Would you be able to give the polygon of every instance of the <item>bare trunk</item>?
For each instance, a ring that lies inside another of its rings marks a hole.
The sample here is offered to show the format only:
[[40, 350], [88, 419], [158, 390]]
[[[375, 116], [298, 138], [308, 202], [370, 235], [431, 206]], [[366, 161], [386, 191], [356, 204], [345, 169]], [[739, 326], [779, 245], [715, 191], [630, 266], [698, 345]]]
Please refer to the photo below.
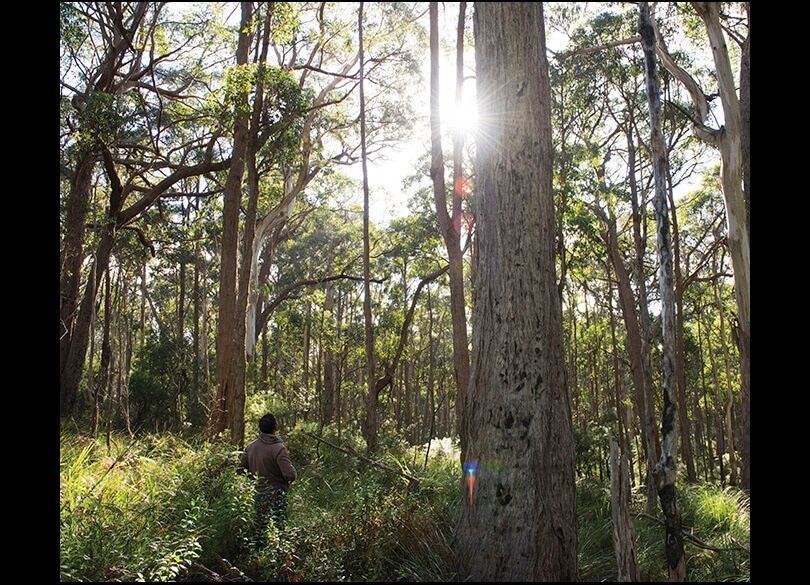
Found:
[[684, 280], [682, 276], [680, 262], [680, 239], [674, 198], [671, 187], [671, 175], [668, 168], [667, 173], [667, 194], [670, 207], [672, 230], [673, 259], [675, 294], [675, 346], [677, 394], [678, 406], [680, 414], [678, 418], [681, 453], [686, 469], [687, 481], [694, 484], [697, 480], [692, 449], [692, 436], [687, 409], [686, 392], [684, 344], [684, 317], [683, 310]]
[[[722, 187], [726, 211], [728, 231], [728, 241], [734, 275], [734, 287], [737, 310], [737, 322], [740, 353], [740, 364], [742, 414], [741, 453], [741, 487], [750, 491], [750, 252], [746, 195], [743, 189], [744, 170], [742, 138], [743, 130], [740, 102], [736, 92], [736, 85], [719, 16], [721, 2], [691, 2], [704, 22], [713, 53], [720, 97], [723, 107], [724, 127], [713, 135], [720, 151]], [[746, 132], [749, 113], [746, 95]]]
[[746, 213], [746, 227], [750, 241], [750, 2], [745, 2], [745, 9], [749, 24], [749, 34], [743, 42], [740, 61], [740, 119], [743, 185]]
[[574, 449], [562, 343], [562, 314], [555, 273], [555, 233], [549, 80], [542, 3], [476, 3], [474, 17], [479, 108], [477, 151], [477, 268], [470, 384], [463, 424], [469, 440], [461, 509], [453, 545], [464, 576], [477, 581], [556, 581], [577, 579], [577, 537], [574, 476]]
[[364, 3], [361, 1], [358, 16], [360, 65], [360, 80], [359, 84], [360, 98], [360, 114], [364, 209], [363, 220], [363, 249], [364, 295], [363, 302], [365, 341], [366, 369], [366, 415], [364, 423], [364, 434], [366, 441], [366, 449], [369, 456], [375, 453], [377, 449], [378, 431], [379, 424], [378, 417], [378, 401], [376, 387], [374, 360], [374, 338], [371, 309], [370, 271], [369, 210], [369, 195], [366, 142], [365, 98], [364, 91], [365, 61], [363, 41], [363, 13]]
[[627, 461], [624, 452], [620, 453], [615, 437], [610, 438], [610, 469], [611, 511], [613, 526], [613, 537], [618, 569], [617, 582], [640, 582], [635, 547], [635, 537], [630, 509], [631, 495]]
[[[714, 483], [714, 475], [713, 462], [711, 450], [711, 414], [708, 403], [708, 395], [705, 368], [706, 361], [703, 337], [702, 332], [702, 320], [699, 314], [696, 318], [698, 342], [701, 359], [701, 372], [700, 376], [701, 380], [701, 390], [703, 401], [703, 419], [705, 422], [705, 443], [703, 447], [704, 453], [704, 462], [706, 481]], [[707, 341], [710, 352], [711, 348]]]
[[89, 196], [93, 169], [97, 158], [89, 153], [78, 165], [73, 178], [68, 203], [65, 229], [66, 233], [61, 252], [60, 301], [60, 371], [61, 375], [60, 394], [60, 416], [64, 417], [71, 413], [78, 395], [79, 385], [75, 378], [65, 380], [64, 375], [69, 359], [76, 329], [81, 285], [81, 267], [84, 260], [84, 235], [89, 203]]
[[[324, 353], [323, 364], [323, 377], [322, 420], [325, 425], [333, 421], [335, 417], [336, 401], [336, 386], [337, 378], [336, 373], [337, 367], [335, 353], [331, 340], [321, 345]], [[326, 287], [323, 313], [332, 315], [334, 307], [334, 286], [330, 284]]]
[[656, 489], [652, 474], [656, 461], [657, 449], [654, 430], [654, 421], [648, 416], [649, 410], [647, 404], [651, 392], [646, 375], [644, 362], [642, 333], [639, 327], [639, 319], [636, 312], [636, 306], [629, 275], [626, 269], [618, 249], [615, 218], [611, 218], [607, 234], [608, 256], [614, 268], [626, 333], [626, 342], [634, 388], [634, 395], [641, 428], [641, 435], [646, 461], [647, 511], [652, 514], [656, 503]]
[[719, 336], [724, 359], [726, 392], [725, 401], [725, 414], [724, 416], [727, 447], [729, 458], [729, 483], [734, 486], [738, 485], [737, 470], [734, 435], [732, 422], [733, 402], [733, 396], [731, 380], [731, 371], [730, 360], [725, 323], [724, 312], [717, 288], [717, 283], [715, 279], [714, 284], [714, 294], [716, 307], [719, 313], [719, 323], [720, 327]]
[[[175, 427], [178, 432], [182, 429], [184, 420], [183, 412], [182, 397], [183, 393], [188, 391], [185, 351], [185, 339], [184, 335], [185, 329], [186, 265], [184, 258], [180, 258], [178, 275], [179, 285], [177, 307], [177, 322], [176, 333], [177, 355], [177, 386], [176, 393], [177, 399]], [[186, 401], [186, 408], [188, 408], [189, 399], [187, 396]]]
[[97, 284], [107, 269], [114, 239], [115, 230], [114, 225], [110, 224], [103, 229], [101, 239], [96, 249], [95, 262], [92, 264], [74, 328], [74, 334], [71, 340], [68, 354], [60, 378], [62, 386], [62, 395], [65, 399], [64, 405], [66, 415], [70, 413], [77, 397], [85, 364], [86, 353], [91, 333], [91, 323], [93, 316], [98, 289]]
[[665, 552], [670, 581], [686, 581], [686, 566], [681, 529], [681, 517], [675, 489], [677, 471], [678, 423], [675, 348], [675, 309], [673, 265], [666, 179], [668, 172], [667, 152], [661, 127], [661, 113], [660, 90], [655, 54], [655, 35], [648, 2], [642, 2], [640, 6], [639, 31], [642, 38], [648, 107], [650, 117], [651, 141], [655, 190], [653, 199], [656, 219], [663, 340], [662, 358], [663, 406], [661, 431], [662, 445], [660, 460], [654, 471], [660, 501], [665, 521]]
[[[244, 367], [240, 367], [240, 362], [244, 362], [244, 335], [239, 335], [239, 320], [244, 321], [244, 313], [239, 315], [237, 297], [239, 226], [239, 217], [242, 195], [242, 186], [249, 139], [249, 108], [247, 91], [243, 91], [237, 99], [235, 106], [234, 139], [232, 162], [225, 185], [224, 194], [221, 260], [219, 284], [219, 316], [217, 330], [216, 357], [216, 390], [210, 413], [210, 434], [216, 435], [225, 431], [235, 414], [230, 410], [237, 407], [241, 399], [236, 396], [244, 394]], [[237, 54], [237, 65], [245, 65], [248, 61], [252, 12], [252, 2], [241, 2], [242, 13]], [[231, 443], [237, 438], [231, 436]]]
[[[461, 158], [464, 138], [462, 131], [456, 130], [454, 137], [453, 184], [452, 216], [448, 213], [441, 137], [439, 67], [438, 3], [432, 1], [429, 5], [430, 15], [431, 76], [431, 175], [433, 183], [434, 201], [440, 228], [448, 254], [449, 262], [450, 295], [453, 339], [454, 371], [457, 393], [456, 407], [457, 421], [461, 420], [469, 379], [469, 354], [463, 278], [463, 256], [460, 244], [462, 205], [463, 175]], [[464, 14], [467, 3], [461, 2], [457, 37], [456, 106], [460, 104], [463, 85], [463, 46]], [[458, 427], [462, 462], [466, 449], [466, 435], [460, 423]]]
[[[652, 459], [660, 450], [660, 440], [655, 423], [654, 393], [650, 345], [650, 341], [652, 337], [652, 326], [649, 312], [644, 261], [646, 254], [647, 232], [647, 223], [646, 204], [640, 200], [636, 176], [636, 146], [633, 139], [632, 129], [627, 132], [629, 177], [633, 225], [633, 237], [636, 254], [634, 260], [633, 275], [638, 293], [638, 310], [640, 330], [641, 360], [644, 388], [644, 412], [639, 414], [646, 421], [646, 427], [651, 436], [653, 448]], [[655, 492], [654, 485], [650, 485], [650, 491]], [[647, 511], [653, 513], [654, 506]]]

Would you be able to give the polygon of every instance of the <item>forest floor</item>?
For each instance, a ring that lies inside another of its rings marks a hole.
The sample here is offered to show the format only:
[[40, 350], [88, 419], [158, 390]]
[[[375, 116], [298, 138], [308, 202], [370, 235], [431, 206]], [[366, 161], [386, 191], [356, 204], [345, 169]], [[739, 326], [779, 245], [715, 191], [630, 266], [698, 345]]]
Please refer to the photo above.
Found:
[[[238, 454], [228, 445], [168, 434], [148, 435], [133, 440], [115, 435], [110, 442], [63, 431], [60, 452], [60, 581], [252, 581], [461, 581], [454, 567], [451, 543], [455, 513], [459, 500], [456, 456], [436, 446], [425, 462], [425, 450], [392, 443], [384, 446], [383, 469], [312, 439], [308, 429], [293, 429], [284, 437], [300, 474], [291, 493], [289, 526], [282, 535], [270, 527], [267, 545], [256, 551], [251, 544], [252, 484], [234, 472]], [[750, 499], [736, 488], [699, 484], [679, 487], [689, 581], [750, 581]], [[616, 581], [616, 569], [608, 483], [584, 477], [577, 480], [579, 570], [582, 581]], [[643, 581], [667, 581], [663, 551], [663, 529], [658, 518], [644, 513], [642, 495], [634, 490], [633, 515], [637, 560]], [[343, 436], [340, 444], [362, 453], [360, 442]], [[404, 478], [401, 473], [419, 478], [418, 486]]]

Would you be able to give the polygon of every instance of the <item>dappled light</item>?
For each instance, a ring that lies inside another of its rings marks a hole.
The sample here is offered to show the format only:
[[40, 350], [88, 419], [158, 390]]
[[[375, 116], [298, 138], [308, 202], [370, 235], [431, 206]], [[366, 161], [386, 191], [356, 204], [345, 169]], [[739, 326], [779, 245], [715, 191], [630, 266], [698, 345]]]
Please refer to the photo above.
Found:
[[60, 19], [59, 347], [60, 415], [60, 581], [287, 582], [750, 581], [750, 3], [458, 2], [214, 3], [61, 2]]

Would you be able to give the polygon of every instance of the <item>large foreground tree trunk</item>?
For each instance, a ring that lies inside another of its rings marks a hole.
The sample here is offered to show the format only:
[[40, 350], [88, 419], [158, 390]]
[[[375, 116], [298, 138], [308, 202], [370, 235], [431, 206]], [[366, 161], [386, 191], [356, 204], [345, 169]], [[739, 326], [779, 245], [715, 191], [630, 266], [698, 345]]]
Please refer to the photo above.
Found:
[[574, 448], [562, 342], [562, 314], [555, 273], [555, 229], [552, 187], [552, 160], [550, 94], [542, 3], [486, 3], [477, 3], [474, 17], [479, 105], [477, 179], [477, 269], [470, 384], [464, 422], [469, 439], [465, 472], [464, 495], [454, 543], [462, 574], [474, 581], [568, 581], [577, 579]]

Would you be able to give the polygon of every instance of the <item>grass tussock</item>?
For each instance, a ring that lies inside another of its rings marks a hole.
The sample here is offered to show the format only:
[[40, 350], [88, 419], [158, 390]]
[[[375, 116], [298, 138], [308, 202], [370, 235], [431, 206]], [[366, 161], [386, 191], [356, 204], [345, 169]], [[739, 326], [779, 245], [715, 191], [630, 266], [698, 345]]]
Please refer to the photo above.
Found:
[[[148, 435], [134, 441], [116, 436], [110, 445], [65, 431], [60, 439], [60, 571], [61, 581], [458, 581], [451, 547], [454, 518], [459, 505], [458, 456], [449, 445], [433, 445], [426, 461], [426, 447], [410, 448], [391, 438], [376, 461], [394, 471], [380, 469], [314, 440], [305, 428], [297, 428], [283, 435], [300, 475], [290, 496], [290, 519], [286, 530], [280, 533], [272, 526], [267, 529], [267, 544], [257, 551], [251, 544], [252, 486], [249, 479], [235, 474], [237, 454], [227, 443], [181, 439], [171, 435]], [[708, 486], [680, 486], [679, 494], [684, 530], [717, 550], [706, 549], [687, 539], [685, 543], [690, 581], [725, 581], [750, 580], [750, 553], [749, 498], [738, 490]], [[616, 579], [609, 492], [605, 484], [581, 479], [577, 487], [580, 580], [609, 581]], [[642, 580], [666, 581], [662, 526], [638, 513], [634, 518], [637, 556]], [[330, 436], [327, 429], [326, 438], [362, 453], [362, 442], [355, 438]], [[637, 493], [633, 510], [643, 511], [643, 502]], [[417, 485], [395, 471], [420, 478]]]
[[[680, 507], [688, 576], [689, 581], [750, 581], [750, 500], [744, 492], [735, 488], [706, 485], [681, 485], [678, 489], [678, 501]], [[609, 486], [590, 480], [580, 480], [577, 496], [579, 526], [579, 560], [580, 578], [584, 581], [616, 581], [616, 564], [612, 528]], [[645, 507], [644, 495], [637, 491], [633, 497], [633, 522], [636, 541], [636, 556], [641, 581], [667, 581], [667, 576], [664, 549], [664, 528], [660, 521], [642, 514]]]

